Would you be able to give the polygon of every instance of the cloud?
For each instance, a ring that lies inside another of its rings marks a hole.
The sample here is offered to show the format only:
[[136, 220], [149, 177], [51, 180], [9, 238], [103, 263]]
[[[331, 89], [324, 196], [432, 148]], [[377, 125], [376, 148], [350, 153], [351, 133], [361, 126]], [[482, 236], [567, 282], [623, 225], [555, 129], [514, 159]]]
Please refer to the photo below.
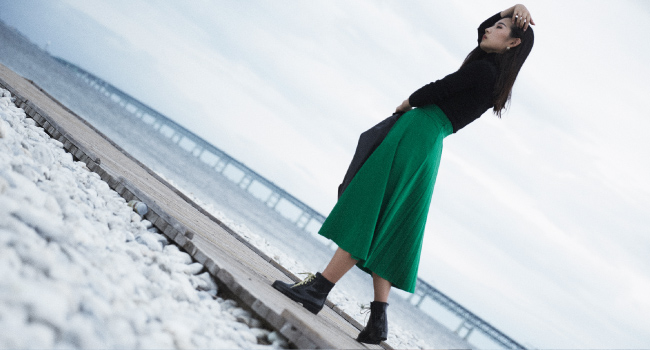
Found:
[[[650, 340], [642, 328], [649, 308], [644, 296], [650, 292], [648, 281], [650, 215], [645, 212], [650, 205], [650, 148], [646, 132], [650, 126], [645, 105], [648, 93], [650, 46], [638, 38], [641, 24], [650, 22], [648, 6], [642, 2], [532, 1], [527, 4], [537, 22], [535, 46], [516, 83], [511, 108], [501, 120], [489, 114], [445, 140], [445, 151], [434, 195], [421, 271], [443, 289], [517, 338], [540, 347], [646, 347]], [[102, 42], [68, 53], [84, 59], [100, 54], [93, 65], [112, 82], [185, 125], [326, 214], [336, 201], [336, 188], [349, 162], [360, 133], [385, 117], [414, 90], [457, 69], [465, 55], [475, 46], [476, 26], [499, 9], [486, 2], [421, 2], [417, 3], [356, 1], [276, 2], [108, 2], [68, 0], [68, 6], [96, 21]]]

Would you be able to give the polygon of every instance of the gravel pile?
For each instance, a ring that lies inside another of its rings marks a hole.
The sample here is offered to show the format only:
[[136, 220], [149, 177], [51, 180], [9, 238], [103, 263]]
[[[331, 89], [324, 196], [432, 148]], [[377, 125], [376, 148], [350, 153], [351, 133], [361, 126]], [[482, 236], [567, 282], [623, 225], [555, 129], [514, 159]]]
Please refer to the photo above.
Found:
[[286, 341], [276, 333], [264, 328], [261, 323], [233, 301], [220, 298], [216, 283], [200, 264], [196, 263], [132, 210], [98, 175], [89, 171], [83, 163], [75, 162], [58, 141], [52, 139], [14, 104], [8, 91], [0, 89], [0, 331], [0, 348], [250, 348], [262, 349], [287, 347]]

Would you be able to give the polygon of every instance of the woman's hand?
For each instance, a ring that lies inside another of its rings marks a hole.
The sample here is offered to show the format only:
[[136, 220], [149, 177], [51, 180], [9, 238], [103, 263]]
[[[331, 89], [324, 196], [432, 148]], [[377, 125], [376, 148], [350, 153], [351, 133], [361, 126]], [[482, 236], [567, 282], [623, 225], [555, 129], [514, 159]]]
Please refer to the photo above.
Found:
[[407, 99], [403, 101], [401, 105], [397, 107], [395, 113], [404, 113], [412, 109], [412, 107], [410, 104], [408, 99]]
[[532, 18], [530, 13], [526, 7], [521, 4], [517, 4], [501, 12], [501, 17], [511, 17], [513, 23], [525, 31], [529, 25], [536, 25]]

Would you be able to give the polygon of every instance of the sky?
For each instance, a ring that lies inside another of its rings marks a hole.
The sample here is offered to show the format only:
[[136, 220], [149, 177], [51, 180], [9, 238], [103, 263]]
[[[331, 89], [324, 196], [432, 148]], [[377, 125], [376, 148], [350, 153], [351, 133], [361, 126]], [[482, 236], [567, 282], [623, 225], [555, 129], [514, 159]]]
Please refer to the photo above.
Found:
[[[650, 348], [650, 156], [650, 118], [645, 106], [650, 92], [650, 41], [642, 38], [650, 24], [650, 1], [563, 1], [533, 0], [525, 3], [535, 21], [535, 45], [515, 84], [509, 109], [500, 120], [489, 112], [446, 140], [426, 230], [419, 276], [524, 345], [540, 348]], [[24, 1], [0, 0], [0, 19], [22, 31], [33, 42], [99, 76], [195, 132], [325, 215], [336, 202], [337, 187], [349, 165], [359, 134], [386, 117], [416, 89], [457, 70], [466, 54], [476, 46], [476, 28], [484, 19], [514, 4], [502, 1], [243, 1], [98, 1], [92, 0]]]

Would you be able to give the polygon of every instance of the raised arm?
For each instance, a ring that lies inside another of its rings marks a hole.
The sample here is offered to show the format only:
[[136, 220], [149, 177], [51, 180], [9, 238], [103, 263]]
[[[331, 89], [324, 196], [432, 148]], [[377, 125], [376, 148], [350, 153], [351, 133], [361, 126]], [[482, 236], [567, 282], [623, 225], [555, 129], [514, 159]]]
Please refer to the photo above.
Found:
[[[493, 25], [502, 18], [511, 17], [513, 22], [514, 23], [525, 31], [529, 25], [536, 25], [528, 9], [523, 4], [517, 4], [500, 12], [485, 20], [478, 28], [478, 36], [477, 40], [480, 46], [482, 38], [485, 33], [485, 30]], [[425, 96], [426, 91], [428, 96], [426, 103], [433, 97], [440, 97], [440, 93], [429, 93], [433, 91], [438, 92], [435, 88], [442, 84], [435, 84], [438, 82], [427, 85], [414, 93], [417, 97]], [[403, 113], [413, 108], [414, 105], [422, 105], [425, 99], [418, 98], [418, 101], [410, 101], [413, 95], [408, 99], [404, 100], [396, 109], [396, 113]]]
[[530, 12], [528, 10], [525, 6], [521, 4], [517, 4], [507, 9], [502, 11], [500, 14], [502, 18], [507, 17], [511, 17], [513, 23], [515, 23], [518, 27], [523, 29], [525, 31], [529, 25], [535, 25], [535, 23], [531, 16]]

